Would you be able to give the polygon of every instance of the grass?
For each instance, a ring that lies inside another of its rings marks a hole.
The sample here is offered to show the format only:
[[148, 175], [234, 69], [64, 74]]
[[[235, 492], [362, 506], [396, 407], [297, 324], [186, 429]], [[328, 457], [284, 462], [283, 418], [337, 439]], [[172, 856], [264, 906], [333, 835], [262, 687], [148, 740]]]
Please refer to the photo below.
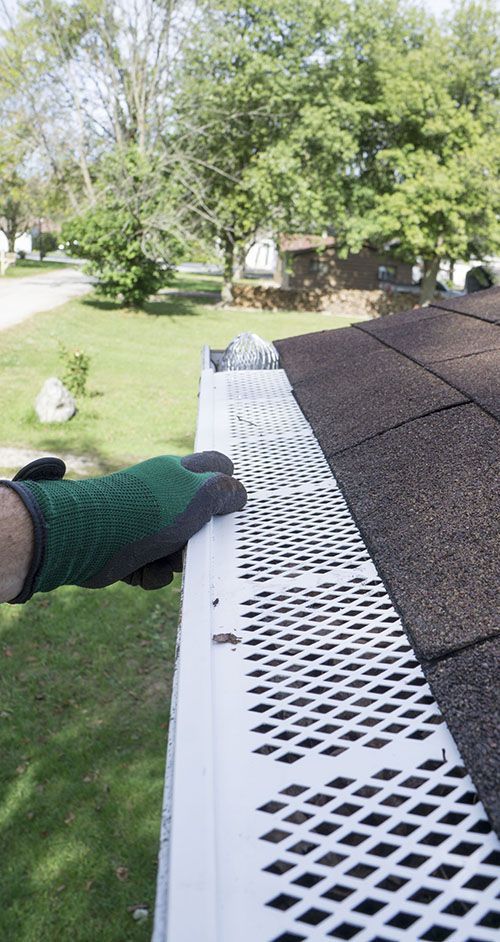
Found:
[[18, 259], [15, 263], [9, 266], [4, 276], [8, 278], [17, 278], [43, 274], [51, 270], [56, 270], [68, 267], [67, 264], [48, 261], [41, 261], [26, 259]]
[[[348, 324], [348, 319], [318, 314], [232, 310], [221, 310], [211, 305], [196, 304], [190, 299], [171, 297], [137, 312], [123, 309], [110, 302], [85, 300], [72, 302], [51, 312], [42, 313], [18, 326], [0, 334], [2, 445], [25, 445], [40, 449], [90, 455], [104, 471], [147, 456], [164, 452], [185, 453], [192, 447], [201, 349], [205, 342], [215, 348], [224, 348], [235, 335], [245, 330], [251, 330], [268, 339]], [[79, 414], [69, 424], [44, 426], [38, 423], [33, 408], [35, 396], [48, 375], [60, 375], [62, 367], [58, 346], [60, 341], [70, 350], [80, 348], [91, 357], [89, 386], [91, 395], [79, 403]]]
[[190, 292], [194, 291], [213, 292], [215, 293], [220, 292], [222, 285], [222, 276], [205, 275], [201, 274], [192, 275], [188, 273], [177, 272], [172, 283], [168, 285], [168, 289]]
[[0, 769], [2, 868], [0, 900], [0, 938], [14, 942], [48, 942], [56, 939], [113, 942], [148, 939], [152, 928], [135, 924], [128, 907], [143, 903], [152, 910], [170, 678], [172, 670], [179, 584], [152, 597], [119, 585], [99, 594], [68, 588], [35, 598], [23, 608], [3, 606], [0, 633], [1, 680], [0, 685], [0, 737], [2, 760]]
[[[79, 942], [145, 942], [150, 938], [152, 917], [145, 923], [134, 922], [130, 908], [142, 904], [153, 911], [170, 685], [173, 665], [180, 584], [178, 578], [170, 587], [151, 594], [120, 584], [96, 593], [68, 586], [34, 598], [24, 606], [0, 606], [0, 841], [2, 849], [2, 877], [0, 883], [0, 939], [4, 942], [52, 942], [57, 939]], [[92, 455], [99, 470], [111, 470], [155, 453], [186, 453], [192, 448], [201, 344], [221, 348], [239, 331], [252, 330], [269, 339], [347, 324], [347, 320], [314, 314], [225, 311], [173, 297], [137, 313], [90, 299], [72, 302], [0, 334], [0, 404], [3, 427], [2, 444]], [[90, 386], [93, 394], [82, 402], [76, 418], [62, 427], [38, 425], [31, 404], [45, 377], [60, 372], [57, 347], [60, 340], [70, 349], [81, 348], [91, 355]]]
[[[217, 293], [221, 291], [222, 285], [222, 276], [198, 274], [194, 275], [182, 272], [177, 272], [173, 282], [168, 285], [168, 289], [189, 292], [195, 291], [212, 292]], [[237, 283], [259, 285], [257, 284], [271, 285], [270, 281], [266, 279], [247, 278], [240, 278]]]

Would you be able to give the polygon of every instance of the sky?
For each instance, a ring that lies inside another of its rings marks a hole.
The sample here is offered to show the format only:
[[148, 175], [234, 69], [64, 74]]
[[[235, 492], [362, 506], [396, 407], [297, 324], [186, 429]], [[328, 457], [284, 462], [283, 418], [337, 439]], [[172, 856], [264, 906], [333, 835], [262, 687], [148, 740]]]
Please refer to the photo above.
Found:
[[451, 0], [421, 0], [422, 4], [426, 9], [437, 17], [439, 17], [445, 12], [449, 10], [451, 6]]
[[423, 5], [431, 12], [436, 16], [440, 16], [446, 10], [450, 7], [450, 0], [423, 0]]
[[445, 12], [451, 8], [452, 4], [451, 0], [421, 0], [424, 6], [433, 14], [438, 17]]

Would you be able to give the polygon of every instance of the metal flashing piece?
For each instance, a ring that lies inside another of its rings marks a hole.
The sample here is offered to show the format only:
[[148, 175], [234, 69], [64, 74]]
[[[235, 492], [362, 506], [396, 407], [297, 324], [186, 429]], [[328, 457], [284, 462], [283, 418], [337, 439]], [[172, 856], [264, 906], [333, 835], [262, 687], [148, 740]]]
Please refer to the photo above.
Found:
[[318, 942], [322, 940], [494, 942], [500, 925], [500, 847], [383, 585], [309, 425], [298, 406], [283, 370], [217, 373], [207, 368], [202, 374], [197, 449], [217, 449], [229, 454], [250, 495], [246, 509], [236, 515], [216, 519], [190, 541], [187, 554], [163, 822], [153, 942]]

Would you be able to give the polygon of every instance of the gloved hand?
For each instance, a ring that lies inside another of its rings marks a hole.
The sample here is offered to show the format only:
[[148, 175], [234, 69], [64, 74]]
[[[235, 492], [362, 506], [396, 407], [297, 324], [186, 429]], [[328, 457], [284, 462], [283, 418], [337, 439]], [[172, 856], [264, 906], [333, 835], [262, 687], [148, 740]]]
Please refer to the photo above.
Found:
[[28, 464], [10, 481], [0, 481], [1, 485], [14, 489], [30, 512], [34, 529], [34, 550], [30, 568], [21, 593], [11, 602], [19, 604], [30, 599], [36, 591], [49, 591], [65, 583], [90, 588], [101, 588], [119, 580], [148, 589], [160, 588], [172, 580], [174, 572], [182, 569], [182, 550], [191, 536], [214, 515], [226, 514], [242, 509], [247, 500], [244, 486], [232, 477], [233, 463], [220, 452], [210, 451], [184, 457], [160, 456], [106, 476], [80, 480], [62, 480], [66, 469], [64, 462], [57, 458], [42, 458]]

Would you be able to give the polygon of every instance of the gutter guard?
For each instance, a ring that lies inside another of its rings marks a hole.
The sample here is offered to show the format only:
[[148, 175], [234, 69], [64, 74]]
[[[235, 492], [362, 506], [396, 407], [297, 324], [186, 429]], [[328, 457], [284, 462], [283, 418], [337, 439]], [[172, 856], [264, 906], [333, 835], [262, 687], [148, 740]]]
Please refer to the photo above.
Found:
[[399, 620], [310, 427], [297, 404], [284, 370], [213, 373], [207, 351], [201, 376], [197, 450], [216, 449], [230, 455], [250, 497], [242, 513], [215, 519], [190, 541], [187, 552], [164, 801], [153, 942], [316, 942], [328, 939], [354, 939], [358, 942], [399, 942], [403, 939], [460, 942], [496, 942], [500, 925], [500, 847]]

